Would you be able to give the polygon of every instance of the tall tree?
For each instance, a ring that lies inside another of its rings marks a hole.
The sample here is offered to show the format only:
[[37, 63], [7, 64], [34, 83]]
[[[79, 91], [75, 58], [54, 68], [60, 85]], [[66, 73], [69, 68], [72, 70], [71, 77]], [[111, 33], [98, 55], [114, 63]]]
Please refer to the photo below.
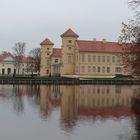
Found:
[[36, 48], [32, 49], [29, 53], [29, 55], [33, 58], [34, 58], [35, 63], [34, 64], [35, 70], [38, 71], [38, 75], [40, 72], [40, 68], [41, 54], [41, 49], [39, 48]]
[[120, 39], [127, 44], [129, 44], [129, 47], [126, 49], [128, 50], [123, 56], [123, 58], [126, 68], [131, 68], [131, 71], [133, 75], [139, 77], [140, 75], [140, 0], [130, 0], [128, 3], [129, 7], [134, 11], [134, 17], [130, 20], [129, 20], [128, 24], [122, 23], [122, 30], [121, 34]]
[[25, 50], [26, 44], [25, 42], [19, 42], [15, 43], [15, 44], [13, 48], [13, 53], [17, 60], [17, 62], [16, 66], [18, 70], [18, 75], [19, 73], [22, 62], [22, 59], [25, 54]]

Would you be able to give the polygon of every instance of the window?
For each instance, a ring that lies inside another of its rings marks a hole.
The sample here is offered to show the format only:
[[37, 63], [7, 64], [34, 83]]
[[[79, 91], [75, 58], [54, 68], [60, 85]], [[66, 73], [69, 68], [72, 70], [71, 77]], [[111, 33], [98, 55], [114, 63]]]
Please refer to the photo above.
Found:
[[16, 74], [16, 69], [14, 69], [14, 74]]
[[115, 62], [115, 56], [112, 56], [112, 62]]
[[98, 62], [100, 62], [100, 56], [98, 56]]
[[76, 66], [76, 72], [78, 72], [78, 66]]
[[98, 67], [98, 72], [100, 72], [100, 67]]
[[96, 72], [96, 68], [97, 67], [93, 66], [93, 72]]
[[46, 70], [46, 74], [49, 74], [49, 70]]
[[85, 60], [85, 55], [84, 54], [80, 55], [82, 56], [82, 62], [86, 61]]
[[88, 62], [91, 62], [91, 57], [92, 56], [88, 55]]
[[110, 56], [107, 56], [107, 62], [111, 61], [110, 60]]
[[68, 57], [68, 62], [69, 64], [72, 63], [72, 56], [70, 54]]
[[110, 72], [110, 67], [107, 67], [107, 72]]
[[78, 60], [78, 54], [76, 58], [77, 58], [77, 62]]
[[122, 74], [122, 69], [120, 67], [116, 67], [115, 70], [116, 74]]
[[2, 74], [5, 74], [5, 69], [2, 69]]
[[102, 62], [105, 62], [105, 56], [102, 56]]
[[58, 63], [58, 59], [55, 59], [55, 63]]
[[68, 43], [72, 43], [72, 40], [68, 40]]
[[85, 68], [86, 67], [82, 66], [82, 72], [85, 72]]
[[46, 49], [49, 50], [49, 48]]
[[91, 72], [91, 66], [88, 66], [88, 72]]
[[102, 67], [102, 71], [104, 74], [105, 70], [105, 67]]
[[97, 61], [96, 60], [96, 56], [93, 56], [93, 62]]
[[70, 45], [68, 45], [68, 50], [71, 50], [72, 48], [72, 46]]
[[24, 67], [22, 70], [22, 74], [24, 74]]
[[4, 67], [4, 64], [1, 65]]
[[8, 68], [7, 71], [8, 76], [11, 72], [11, 68]]

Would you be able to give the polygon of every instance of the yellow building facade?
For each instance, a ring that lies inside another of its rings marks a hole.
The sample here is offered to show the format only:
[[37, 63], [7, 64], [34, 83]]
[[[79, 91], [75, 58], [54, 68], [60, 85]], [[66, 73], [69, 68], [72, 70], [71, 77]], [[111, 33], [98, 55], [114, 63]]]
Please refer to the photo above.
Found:
[[117, 75], [126, 75], [130, 74], [124, 69], [122, 62], [121, 54], [125, 51], [126, 46], [120, 42], [109, 42], [105, 40], [105, 39], [101, 41], [91, 40], [80, 40], [78, 39], [79, 37], [75, 32], [70, 29], [69, 29], [61, 35], [62, 41], [62, 43], [61, 48], [53, 48], [54, 44], [49, 39], [45, 39], [40, 45], [41, 45], [41, 68], [40, 74], [41, 76], [58, 75], [70, 77], [114, 77]]

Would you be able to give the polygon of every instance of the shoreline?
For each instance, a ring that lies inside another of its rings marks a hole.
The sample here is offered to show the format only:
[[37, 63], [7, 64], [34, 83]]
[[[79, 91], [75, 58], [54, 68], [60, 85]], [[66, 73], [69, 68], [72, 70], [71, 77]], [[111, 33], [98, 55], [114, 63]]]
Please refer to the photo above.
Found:
[[55, 79], [51, 78], [47, 79], [12, 79], [9, 78], [5, 79], [0, 79], [0, 84], [38, 84], [51, 85], [55, 84], [60, 85], [73, 85], [88, 84], [109, 84], [124, 85], [138, 85], [140, 84], [140, 80], [124, 79], [89, 79], [85, 80], [75, 79]]

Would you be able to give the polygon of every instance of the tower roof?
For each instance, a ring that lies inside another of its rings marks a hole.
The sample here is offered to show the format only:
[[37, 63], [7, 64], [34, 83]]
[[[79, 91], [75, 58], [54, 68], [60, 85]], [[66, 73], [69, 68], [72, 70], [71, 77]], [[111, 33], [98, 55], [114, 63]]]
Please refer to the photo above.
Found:
[[78, 37], [76, 38], [80, 37], [73, 31], [71, 31], [73, 30], [69, 28], [69, 29], [62, 34], [61, 37]]
[[40, 45], [54, 45], [53, 41], [52, 43], [47, 37], [43, 42], [40, 43]]

